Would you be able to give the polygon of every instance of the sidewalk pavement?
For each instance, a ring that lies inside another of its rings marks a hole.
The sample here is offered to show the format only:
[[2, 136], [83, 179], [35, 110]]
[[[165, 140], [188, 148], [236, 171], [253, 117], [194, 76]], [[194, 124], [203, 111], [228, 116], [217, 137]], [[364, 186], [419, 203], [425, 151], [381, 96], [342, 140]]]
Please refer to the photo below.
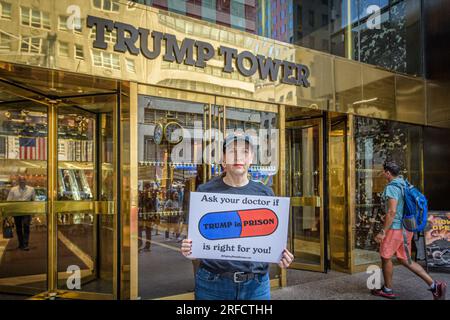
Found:
[[[273, 290], [270, 297], [274, 300], [381, 300], [386, 298], [376, 297], [370, 294], [370, 290], [367, 287], [367, 280], [370, 275], [365, 273], [348, 274], [332, 271], [325, 273], [295, 270], [287, 270], [287, 287]], [[403, 300], [432, 300], [432, 294], [427, 290], [428, 286], [417, 276], [402, 266], [396, 266], [394, 270], [394, 276], [393, 280], [395, 293], [400, 296], [396, 299]], [[436, 280], [444, 280], [450, 287], [450, 273], [441, 273], [431, 272], [430, 275]], [[449, 288], [447, 289], [447, 299], [450, 299]]]

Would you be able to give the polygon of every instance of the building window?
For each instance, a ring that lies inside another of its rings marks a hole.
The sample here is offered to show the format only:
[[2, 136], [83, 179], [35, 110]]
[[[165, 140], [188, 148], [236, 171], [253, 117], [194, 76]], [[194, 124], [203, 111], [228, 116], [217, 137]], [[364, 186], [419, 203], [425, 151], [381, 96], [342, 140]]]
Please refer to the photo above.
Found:
[[136, 73], [135, 62], [134, 60], [126, 58], [125, 61], [126, 59], [126, 67], [128, 72], [132, 73]]
[[[104, 38], [105, 42], [114, 44], [116, 43], [117, 35], [116, 29], [112, 29], [114, 30], [111, 32], [105, 31], [104, 36]], [[91, 29], [90, 38], [93, 40], [95, 40], [96, 36], [96, 27], [95, 27]]]
[[11, 18], [11, 5], [12, 4], [1, 1], [0, 0], [1, 17], [2, 19], [6, 19], [10, 20]]
[[93, 4], [94, 8], [106, 11], [114, 12], [118, 12], [120, 7], [119, 2], [119, 0], [93, 0]]
[[78, 59], [84, 60], [84, 53], [83, 46], [78, 44], [75, 44], [75, 58]]
[[24, 25], [30, 25], [30, 10], [27, 8], [21, 7], [21, 24]]
[[63, 57], [69, 57], [69, 46], [67, 42], [65, 42], [59, 41], [59, 49], [58, 54]]
[[61, 30], [68, 30], [67, 25], [67, 21], [68, 17], [66, 16], [59, 16], [58, 27]]
[[21, 50], [19, 50], [23, 53], [31, 53], [40, 54], [42, 51], [42, 38], [33, 37], [22, 37], [21, 40]]
[[11, 50], [11, 37], [3, 33], [0, 33], [0, 52], [10, 52]]
[[33, 9], [25, 7], [21, 7], [21, 24], [26, 26], [30, 26], [36, 28], [42, 28], [50, 30], [51, 28], [50, 21], [50, 17], [48, 13]]
[[61, 30], [69, 31], [73, 31], [79, 33], [83, 32], [82, 31], [83, 20], [81, 19], [75, 19], [70, 22], [74, 25], [69, 26], [68, 23], [68, 16], [59, 16], [58, 28]]
[[93, 54], [94, 66], [107, 68], [108, 69], [120, 70], [120, 62], [119, 55], [112, 53], [101, 51], [93, 51]]
[[31, 13], [31, 26], [37, 28], [41, 28], [42, 25], [41, 12], [37, 10], [33, 10], [32, 8]]

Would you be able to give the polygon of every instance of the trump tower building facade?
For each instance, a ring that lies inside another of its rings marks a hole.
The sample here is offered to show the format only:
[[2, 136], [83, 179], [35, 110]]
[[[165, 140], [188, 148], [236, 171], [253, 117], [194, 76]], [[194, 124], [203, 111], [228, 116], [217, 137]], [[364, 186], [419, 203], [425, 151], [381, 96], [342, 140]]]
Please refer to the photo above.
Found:
[[[249, 170], [250, 177], [272, 188], [276, 195], [290, 197], [288, 244], [296, 259], [290, 268], [323, 272], [330, 270], [351, 273], [365, 270], [368, 265], [380, 263], [374, 236], [382, 226], [380, 198], [385, 182], [380, 174], [384, 160], [391, 159], [400, 164], [407, 179], [426, 192], [431, 210], [446, 210], [445, 195], [449, 191], [450, 109], [449, 85], [447, 1], [395, 0], [139, 0], [0, 0], [0, 215], [4, 232], [0, 236], [0, 291], [4, 294], [17, 294], [44, 299], [50, 296], [83, 299], [166, 299], [193, 298], [195, 264], [180, 254], [180, 241], [187, 236], [189, 193], [221, 172], [219, 145], [227, 132], [248, 132], [258, 140], [256, 156]], [[272, 264], [270, 269], [271, 287], [286, 286], [288, 273]], [[28, 195], [19, 199], [12, 190], [20, 181], [26, 183]]]

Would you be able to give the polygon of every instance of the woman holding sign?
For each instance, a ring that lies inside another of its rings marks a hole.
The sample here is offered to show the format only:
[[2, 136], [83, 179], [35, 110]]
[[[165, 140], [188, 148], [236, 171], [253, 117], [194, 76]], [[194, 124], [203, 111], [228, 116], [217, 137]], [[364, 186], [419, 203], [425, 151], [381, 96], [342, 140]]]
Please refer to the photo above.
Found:
[[[202, 259], [198, 270], [195, 276], [195, 296], [197, 300], [270, 300], [269, 263], [245, 261], [218, 260]], [[261, 183], [249, 180], [247, 174], [250, 165], [253, 158], [253, 145], [248, 135], [233, 135], [227, 137], [223, 144], [223, 165], [225, 173], [198, 187], [197, 192], [203, 192], [247, 195], [274, 196], [273, 190]], [[279, 264], [280, 268], [287, 268], [295, 258], [286, 248], [282, 254]], [[192, 252], [192, 243], [191, 239], [184, 239], [181, 246], [181, 253], [189, 259]]]

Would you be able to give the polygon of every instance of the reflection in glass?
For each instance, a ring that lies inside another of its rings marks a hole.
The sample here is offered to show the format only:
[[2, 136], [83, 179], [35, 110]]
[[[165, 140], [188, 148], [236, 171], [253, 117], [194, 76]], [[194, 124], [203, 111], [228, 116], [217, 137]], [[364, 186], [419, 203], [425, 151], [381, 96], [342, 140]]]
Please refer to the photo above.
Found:
[[58, 118], [58, 196], [58, 200], [93, 200], [94, 172], [94, 119], [93, 115], [85, 111], [72, 108], [60, 108]]
[[195, 191], [197, 186], [205, 181], [206, 169], [202, 162], [204, 118], [209, 106], [199, 103], [146, 96], [139, 96], [138, 173], [139, 207], [138, 233], [139, 257], [139, 295], [143, 298], [153, 298], [174, 295], [194, 291], [193, 264], [179, 253], [180, 241], [187, 236], [189, 197], [190, 191]]
[[320, 151], [319, 153], [320, 129], [319, 124], [311, 123], [300, 127], [289, 129], [286, 136], [287, 140], [286, 148], [286, 154], [288, 158], [287, 176], [287, 193], [291, 198], [291, 225], [292, 233], [291, 238], [293, 253], [295, 257], [295, 262], [316, 265], [320, 265], [321, 261], [321, 221], [320, 217], [321, 213], [320, 208], [314, 199], [320, 198]]
[[329, 135], [329, 164], [328, 168], [329, 180], [329, 233], [330, 239], [329, 243], [330, 249], [331, 268], [344, 271], [349, 271], [350, 267], [350, 259], [349, 238], [348, 231], [349, 223], [347, 205], [347, 151], [347, 126], [346, 117], [333, 119], [331, 123], [331, 129]]
[[237, 132], [244, 132], [252, 137], [256, 149], [254, 153], [254, 158], [250, 167], [249, 172], [252, 180], [258, 181], [272, 188], [276, 187], [276, 176], [278, 169], [278, 118], [276, 113], [253, 110], [231, 107], [226, 106], [226, 117], [225, 136]]
[[[328, 1], [290, 0], [280, 1], [276, 0], [250, 1], [245, 2], [240, 0], [217, 1], [157, 1], [133, 0], [139, 3], [218, 24], [277, 40], [345, 57], [397, 71], [412, 74], [421, 74], [420, 53], [420, 1], [408, 0], [391, 1], [385, 0], [338, 0]], [[243, 46], [235, 38], [235, 34], [229, 33], [227, 38], [222, 34], [221, 42], [227, 41], [239, 46]], [[184, 22], [177, 20], [180, 30], [185, 31]], [[216, 29], [203, 27], [203, 31]], [[202, 35], [200, 31], [193, 30], [195, 34]], [[212, 32], [208, 37], [214, 39]]]
[[421, 190], [421, 145], [422, 131], [421, 127], [390, 121], [359, 117], [355, 117], [354, 129], [355, 133], [356, 193], [355, 206], [356, 210], [355, 231], [355, 265], [378, 262], [379, 258], [378, 246], [374, 239], [375, 235], [382, 229], [384, 213], [381, 204], [381, 195], [387, 182], [382, 175], [383, 163], [387, 160], [396, 162], [402, 169], [402, 175]]
[[[188, 223], [189, 193], [196, 190], [198, 185], [221, 174], [221, 144], [226, 131], [253, 130], [256, 134], [261, 129], [271, 130], [277, 127], [276, 113], [242, 109], [220, 105], [207, 104], [141, 95], [138, 100], [139, 127], [138, 132], [138, 174], [139, 208], [138, 233], [139, 295], [143, 298], [158, 298], [186, 293], [194, 291], [194, 281], [193, 264], [179, 253], [180, 243], [187, 235]], [[275, 188], [276, 172], [267, 162], [266, 158], [258, 157], [249, 171], [252, 178]], [[278, 154], [277, 145], [274, 145], [275, 151], [268, 151]]]
[[[58, 244], [57, 250], [58, 288], [65, 290], [79, 290], [83, 291], [109, 294], [113, 294], [114, 240], [114, 183], [114, 162], [113, 151], [114, 131], [113, 114], [115, 99], [110, 99], [83, 104], [90, 99], [82, 97], [80, 101], [72, 100], [77, 106], [59, 106], [58, 111], [58, 201], [56, 207], [58, 222], [57, 230]], [[78, 287], [75, 281], [67, 281], [70, 274], [78, 269], [81, 274], [81, 281]]]
[[47, 108], [32, 102], [4, 103], [0, 108], [0, 220], [2, 228], [0, 235], [0, 287], [8, 288], [13, 286], [20, 292], [35, 292], [45, 290], [47, 278], [47, 227], [46, 214], [47, 184]]

